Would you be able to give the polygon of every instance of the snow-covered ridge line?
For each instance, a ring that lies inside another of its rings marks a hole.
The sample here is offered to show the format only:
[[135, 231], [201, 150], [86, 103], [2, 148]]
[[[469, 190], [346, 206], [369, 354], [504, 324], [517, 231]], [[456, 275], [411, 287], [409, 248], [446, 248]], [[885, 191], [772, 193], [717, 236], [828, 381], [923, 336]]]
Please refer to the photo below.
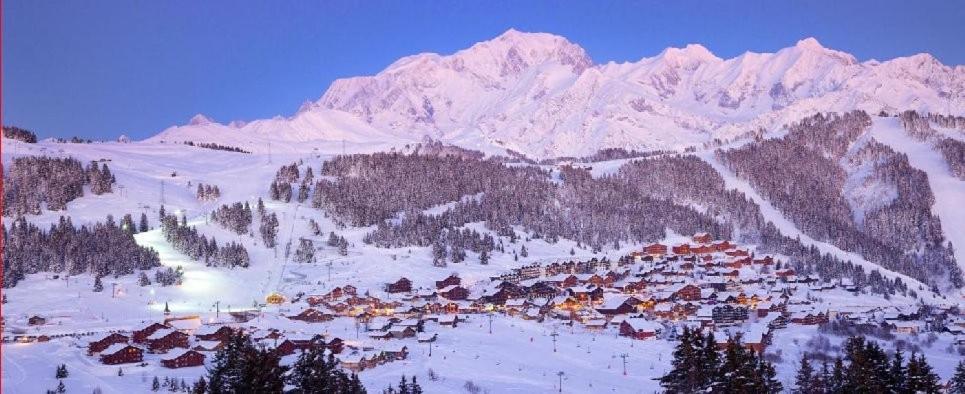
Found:
[[774, 53], [745, 53], [732, 59], [721, 59], [699, 44], [669, 49], [635, 62], [595, 64], [581, 47], [558, 35], [509, 31], [491, 40], [482, 42], [450, 55], [422, 54], [402, 58], [375, 75], [336, 80], [318, 101], [306, 103], [290, 117], [221, 124], [197, 115], [188, 125], [169, 128], [150, 141], [208, 140], [233, 145], [265, 145], [267, 140], [304, 142], [320, 140], [403, 144], [428, 137], [495, 154], [510, 148], [536, 158], [588, 155], [609, 147], [645, 150], [686, 148], [720, 139], [729, 141], [753, 129], [772, 129], [816, 112], [862, 110], [872, 113], [911, 110], [965, 115], [965, 66], [945, 66], [926, 53], [889, 60], [859, 62], [851, 54], [823, 47], [816, 39], [807, 38]]

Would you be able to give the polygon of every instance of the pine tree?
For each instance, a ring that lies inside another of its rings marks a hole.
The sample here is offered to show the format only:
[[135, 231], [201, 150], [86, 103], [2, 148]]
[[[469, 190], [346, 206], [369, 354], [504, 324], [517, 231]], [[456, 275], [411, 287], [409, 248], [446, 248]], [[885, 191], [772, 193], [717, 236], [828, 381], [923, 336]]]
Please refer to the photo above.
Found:
[[102, 292], [103, 290], [103, 285], [101, 279], [101, 278], [98, 274], [95, 278], [93, 289], [94, 292]]
[[487, 250], [483, 250], [480, 254], [480, 264], [483, 265], [488, 265], [490, 260], [489, 253]]
[[695, 369], [700, 365], [697, 362], [697, 352], [693, 345], [695, 333], [690, 330], [689, 327], [685, 327], [681, 335], [678, 339], [679, 341], [673, 353], [673, 358], [671, 371], [659, 379], [661, 386], [665, 389], [667, 393], [688, 393], [693, 392], [699, 389], [698, 382], [693, 377]]
[[895, 351], [893, 360], [889, 368], [888, 376], [889, 378], [889, 386], [892, 391], [901, 393], [905, 391], [907, 377], [906, 376], [906, 367], [902, 364], [904, 364], [903, 354], [900, 348]]
[[156, 392], [160, 390], [160, 382], [157, 376], [154, 376], [152, 383], [152, 385], [151, 390]]
[[815, 394], [820, 392], [816, 391], [814, 385], [815, 377], [813, 369], [805, 352], [801, 358], [800, 365], [795, 378], [795, 385], [792, 392], [798, 394]]
[[138, 229], [139, 232], [145, 232], [149, 230], [149, 228], [148, 219], [146, 214], [142, 212], [140, 217]]
[[67, 378], [69, 374], [67, 368], [65, 364], [61, 364], [61, 365], [57, 367], [55, 377], [58, 379], [62, 379]]
[[954, 376], [950, 380], [949, 394], [965, 394], [965, 360], [961, 360], [958, 364], [956, 368]]
[[59, 393], [66, 393], [66, 389], [65, 385], [61, 379], [58, 384], [56, 392]]
[[202, 376], [193, 385], [191, 390], [192, 394], [207, 394], [207, 383], [204, 377]]
[[934, 373], [931, 367], [922, 355], [918, 357], [913, 353], [908, 362], [907, 391], [916, 393], [921, 392], [930, 394], [940, 392], [940, 384], [938, 375]]
[[151, 284], [151, 282], [147, 275], [142, 271], [139, 275], [139, 282], [138, 280], [139, 285], [143, 287]]

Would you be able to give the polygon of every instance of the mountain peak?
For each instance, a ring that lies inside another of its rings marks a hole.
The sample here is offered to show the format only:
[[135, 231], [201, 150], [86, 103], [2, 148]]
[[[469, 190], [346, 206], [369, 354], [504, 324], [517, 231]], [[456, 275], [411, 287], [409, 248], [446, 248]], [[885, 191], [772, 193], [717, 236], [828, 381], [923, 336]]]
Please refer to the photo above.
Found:
[[192, 117], [189, 121], [188, 125], [204, 125], [216, 123], [206, 116], [200, 113], [198, 113]]
[[593, 64], [583, 48], [561, 36], [547, 33], [540, 33], [524, 32], [511, 28], [509, 30], [490, 40], [480, 42], [467, 49], [456, 54], [457, 57], [468, 58], [490, 57], [504, 65], [502, 74], [511, 73], [516, 73], [531, 66], [549, 62], [553, 62], [571, 66], [577, 75]]
[[669, 47], [662, 51], [658, 57], [677, 65], [687, 66], [702, 63], [714, 63], [722, 60], [705, 47], [699, 44], [689, 44], [683, 48]]
[[816, 38], [812, 37], [808, 37], [798, 41], [795, 46], [795, 47], [803, 49], [826, 49]]

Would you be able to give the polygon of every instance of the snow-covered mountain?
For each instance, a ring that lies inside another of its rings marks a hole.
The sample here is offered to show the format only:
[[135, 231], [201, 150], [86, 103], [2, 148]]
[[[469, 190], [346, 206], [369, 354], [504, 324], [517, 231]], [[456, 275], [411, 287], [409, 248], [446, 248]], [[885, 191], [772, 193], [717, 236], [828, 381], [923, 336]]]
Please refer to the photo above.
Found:
[[511, 31], [448, 56], [428, 53], [401, 58], [376, 75], [336, 80], [318, 101], [306, 103], [291, 117], [222, 125], [197, 116], [187, 125], [169, 128], [151, 140], [192, 140], [255, 146], [268, 139], [284, 141], [345, 140], [356, 142], [422, 140], [425, 136], [488, 152], [505, 147], [537, 157], [585, 155], [610, 146], [632, 149], [677, 149], [717, 139], [730, 139], [751, 130], [775, 128], [818, 111], [848, 111], [859, 108], [871, 112], [909, 110], [965, 115], [965, 66], [947, 67], [926, 53], [892, 60], [858, 62], [852, 55], [824, 47], [811, 37], [775, 53], [747, 53], [731, 59], [721, 59], [697, 43], [681, 48], [668, 48], [657, 55], [634, 62], [595, 64], [581, 47], [553, 34]]

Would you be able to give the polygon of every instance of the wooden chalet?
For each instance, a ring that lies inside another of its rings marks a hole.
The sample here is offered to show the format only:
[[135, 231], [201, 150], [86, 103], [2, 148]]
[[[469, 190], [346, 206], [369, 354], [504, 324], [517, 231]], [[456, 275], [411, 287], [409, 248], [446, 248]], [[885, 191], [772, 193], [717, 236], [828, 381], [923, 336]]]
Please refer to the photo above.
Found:
[[674, 297], [679, 300], [690, 301], [699, 301], [701, 298], [701, 288], [693, 284], [687, 284], [674, 291]]
[[661, 329], [660, 325], [653, 321], [642, 318], [627, 318], [620, 323], [620, 335], [642, 340], [656, 337]]
[[197, 339], [201, 341], [228, 341], [234, 333], [234, 330], [228, 326], [218, 326], [206, 325], [198, 329], [194, 334]]
[[443, 280], [435, 282], [436, 289], [441, 289], [445, 288], [449, 286], [461, 286], [461, 278], [454, 274], [453, 274]]
[[28, 319], [28, 325], [33, 326], [42, 325], [46, 324], [46, 318], [36, 315], [32, 316]]
[[141, 348], [123, 343], [117, 343], [103, 350], [100, 354], [100, 361], [104, 364], [112, 365], [128, 363], [134, 363], [143, 361], [143, 351]]
[[115, 344], [125, 344], [129, 341], [129, 337], [119, 333], [112, 333], [88, 344], [88, 355], [92, 355], [101, 352]]
[[188, 348], [189, 335], [182, 332], [170, 329], [156, 330], [152, 335], [147, 338], [149, 350], [154, 353], [164, 353], [173, 348]]
[[650, 244], [645, 246], [643, 250], [645, 254], [652, 255], [665, 255], [667, 252], [667, 246], [657, 243], [653, 243], [655, 244]]
[[694, 242], [702, 244], [704, 244], [712, 242], [712, 238], [709, 234], [705, 232], [701, 232], [701, 233], [694, 234], [692, 238]]
[[148, 338], [157, 331], [163, 329], [168, 329], [169, 327], [164, 325], [160, 323], [155, 322], [146, 327], [139, 330], [134, 331], [133, 336], [133, 340], [135, 343], [139, 343], [143, 344], [148, 342]]
[[438, 290], [438, 294], [443, 297], [449, 300], [466, 300], [469, 295], [469, 290], [459, 285], [449, 285], [449, 286], [442, 288]]
[[292, 320], [297, 320], [304, 321], [310, 323], [314, 323], [325, 322], [329, 321], [334, 320], [335, 316], [331, 314], [321, 311], [315, 308], [307, 308], [297, 315], [288, 317]]
[[671, 251], [675, 254], [679, 255], [683, 255], [690, 254], [690, 245], [687, 243], [681, 243], [683, 244], [678, 244], [674, 245], [671, 247]]
[[636, 311], [637, 306], [642, 302], [634, 297], [626, 296], [616, 296], [614, 297], [604, 298], [603, 303], [595, 309], [602, 314], [607, 315], [611, 315], [628, 314]]
[[403, 277], [395, 282], [386, 284], [385, 291], [389, 293], [397, 293], [410, 292], [412, 288], [412, 284], [410, 280], [404, 277]]
[[202, 366], [206, 356], [198, 351], [189, 349], [185, 349], [171, 354], [161, 359], [161, 365], [167, 368], [178, 368]]

